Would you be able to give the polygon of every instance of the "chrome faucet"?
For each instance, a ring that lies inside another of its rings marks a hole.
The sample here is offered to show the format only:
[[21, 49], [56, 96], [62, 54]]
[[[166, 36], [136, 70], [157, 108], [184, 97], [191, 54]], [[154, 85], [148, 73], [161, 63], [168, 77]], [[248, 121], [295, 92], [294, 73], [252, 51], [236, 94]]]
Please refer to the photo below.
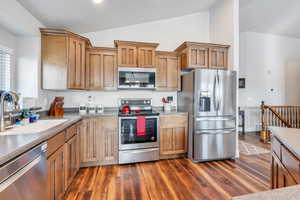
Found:
[[8, 95], [10, 95], [12, 98], [14, 104], [18, 103], [17, 102], [16, 96], [11, 92], [10, 91], [6, 91], [1, 94], [0, 95], [0, 132], [3, 132], [5, 129], [4, 111], [4, 107], [5, 97]]

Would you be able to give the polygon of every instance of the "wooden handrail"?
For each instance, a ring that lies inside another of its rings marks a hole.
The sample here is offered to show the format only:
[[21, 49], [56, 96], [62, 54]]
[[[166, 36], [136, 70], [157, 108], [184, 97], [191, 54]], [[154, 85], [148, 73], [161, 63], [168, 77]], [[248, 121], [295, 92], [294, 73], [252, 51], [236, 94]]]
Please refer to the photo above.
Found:
[[[262, 126], [261, 135], [263, 135], [270, 134], [268, 128], [270, 126], [286, 127], [291, 128], [300, 128], [300, 105], [285, 105], [281, 106], [277, 105], [275, 106], [265, 105], [262, 101], [261, 108], [261, 128]], [[268, 138], [270, 137], [266, 137], [264, 138]]]

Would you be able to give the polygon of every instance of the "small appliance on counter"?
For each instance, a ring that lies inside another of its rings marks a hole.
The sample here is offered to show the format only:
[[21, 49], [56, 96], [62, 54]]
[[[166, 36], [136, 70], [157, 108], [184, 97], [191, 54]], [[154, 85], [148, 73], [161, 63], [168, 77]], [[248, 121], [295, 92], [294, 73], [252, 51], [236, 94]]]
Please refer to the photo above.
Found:
[[167, 98], [163, 97], [162, 99], [164, 111], [166, 112], [170, 112], [172, 110], [172, 106], [173, 98], [172, 96], [168, 96]]
[[159, 113], [152, 111], [152, 99], [120, 99], [119, 104], [119, 164], [123, 164], [141, 162], [159, 160]]

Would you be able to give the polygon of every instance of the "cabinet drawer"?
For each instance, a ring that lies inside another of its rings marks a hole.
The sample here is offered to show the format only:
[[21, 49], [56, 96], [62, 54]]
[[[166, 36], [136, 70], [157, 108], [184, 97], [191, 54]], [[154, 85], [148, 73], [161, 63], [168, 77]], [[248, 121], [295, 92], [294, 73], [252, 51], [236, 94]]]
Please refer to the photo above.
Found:
[[63, 146], [65, 142], [65, 131], [63, 131], [59, 133], [58, 134], [51, 138], [47, 141], [48, 148], [47, 153], [47, 157], [48, 157], [54, 153], [58, 148], [59, 150], [59, 147]]
[[293, 177], [298, 184], [300, 183], [300, 162], [289, 150], [282, 146], [282, 163], [288, 171]]
[[73, 125], [68, 128], [67, 127], [65, 141], [67, 141], [73, 137], [73, 136], [77, 134], [77, 124], [75, 124]]
[[185, 114], [179, 114], [177, 115], [162, 115], [160, 118], [160, 127], [163, 128], [167, 128], [182, 127], [186, 127], [187, 125], [187, 115]]
[[275, 152], [275, 153], [280, 160], [281, 160], [282, 156], [281, 158], [281, 144], [276, 137], [273, 137], [272, 140], [272, 145], [271, 143], [272, 149], [272, 151]]

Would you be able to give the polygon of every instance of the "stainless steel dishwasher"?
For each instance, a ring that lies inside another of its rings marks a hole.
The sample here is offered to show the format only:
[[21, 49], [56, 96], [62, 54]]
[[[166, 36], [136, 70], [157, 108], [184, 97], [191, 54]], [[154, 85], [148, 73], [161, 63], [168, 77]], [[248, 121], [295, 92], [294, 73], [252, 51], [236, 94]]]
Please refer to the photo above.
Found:
[[47, 144], [43, 143], [26, 152], [17, 158], [10, 162], [0, 167], [0, 200], [40, 200], [47, 199], [47, 175], [46, 158]]

